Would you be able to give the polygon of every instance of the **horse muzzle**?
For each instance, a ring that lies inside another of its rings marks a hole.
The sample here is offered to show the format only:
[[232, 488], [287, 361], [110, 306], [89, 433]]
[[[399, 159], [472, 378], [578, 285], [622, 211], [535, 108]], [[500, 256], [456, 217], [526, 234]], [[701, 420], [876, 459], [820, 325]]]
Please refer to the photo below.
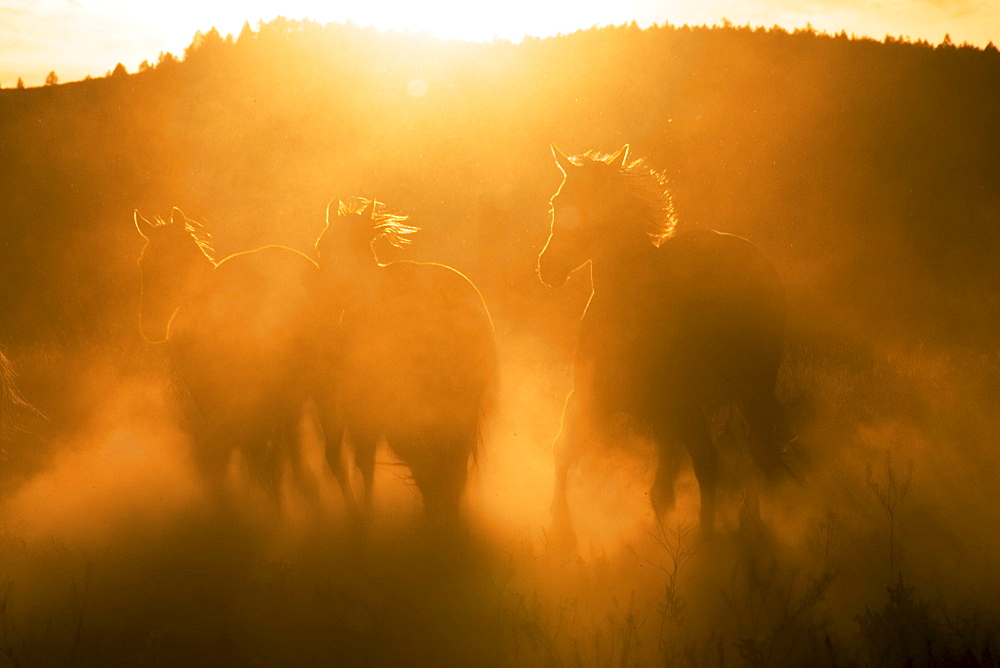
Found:
[[555, 288], [563, 286], [567, 281], [569, 276], [572, 272], [571, 268], [567, 265], [553, 261], [545, 257], [544, 251], [539, 256], [537, 266], [537, 274], [541, 282], [545, 285], [549, 287]]

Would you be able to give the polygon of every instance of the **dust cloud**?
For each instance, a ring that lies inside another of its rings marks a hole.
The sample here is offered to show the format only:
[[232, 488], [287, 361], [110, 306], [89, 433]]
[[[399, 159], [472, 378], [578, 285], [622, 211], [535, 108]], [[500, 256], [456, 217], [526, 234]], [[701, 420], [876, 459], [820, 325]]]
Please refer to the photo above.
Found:
[[[230, 483], [243, 504], [238, 516], [220, 517], [209, 509], [165, 383], [143, 376], [105, 374], [94, 413], [78, 430], [55, 441], [46, 464], [3, 500], [3, 652], [23, 663], [59, 660], [87, 663], [158, 661], [313, 662], [608, 663], [714, 663], [765, 654], [781, 664], [835, 651], [866, 660], [894, 639], [887, 635], [900, 614], [922, 619], [939, 655], [959, 651], [938, 616], [986, 644], [990, 627], [984, 612], [998, 592], [990, 582], [1000, 556], [986, 471], [959, 455], [958, 447], [981, 447], [978, 462], [996, 461], [987, 444], [994, 418], [974, 411], [961, 400], [969, 384], [989, 381], [978, 361], [923, 354], [867, 363], [790, 348], [780, 388], [798, 418], [789, 480], [770, 488], [740, 476], [735, 456], [720, 506], [720, 529], [711, 539], [697, 532], [698, 488], [688, 467], [680, 478], [678, 508], [659, 526], [648, 503], [653, 449], [635, 436], [588, 453], [570, 479], [570, 504], [580, 539], [577, 555], [560, 554], [547, 544], [552, 473], [550, 450], [570, 375], [560, 360], [567, 352], [517, 330], [499, 328], [502, 388], [465, 499], [463, 528], [455, 534], [424, 523], [420, 497], [402, 464], [383, 446], [378, 454], [375, 506], [364, 530], [351, 523], [308, 415], [300, 426], [308, 444], [308, 468], [321, 484], [323, 507], [318, 511], [297, 494], [293, 477], [285, 476], [281, 505], [275, 509], [234, 461]], [[892, 474], [898, 499], [891, 522], [874, 489], [885, 490]]]
[[[201, 33], [181, 60], [169, 54], [144, 72], [36, 89], [0, 91], [0, 293], [0, 339], [23, 403], [5, 405], [0, 436], [0, 664], [689, 665], [864, 665], [994, 663], [1000, 638], [1000, 507], [994, 500], [1000, 461], [997, 237], [1000, 95], [997, 51], [737, 27], [616, 27], [521, 43], [473, 44], [279, 19], [228, 41], [216, 32]], [[327, 201], [354, 195], [390, 202], [421, 232], [387, 258], [440, 262], [458, 269], [478, 286], [495, 327], [498, 356], [497, 402], [468, 478], [458, 527], [428, 522], [407, 466], [382, 444], [377, 452], [374, 504], [362, 522], [351, 515], [326, 460], [317, 416], [307, 409], [296, 428], [314, 500], [290, 471], [281, 477], [276, 502], [235, 455], [224, 474], [233, 507], [209, 504], [167, 355], [139, 335], [139, 252], [132, 211], [183, 211], [209, 223], [218, 258], [277, 243], [313, 258]], [[689, 464], [680, 472], [677, 507], [659, 525], [650, 506], [653, 445], [627, 430], [588, 451], [569, 477], [568, 503], [578, 536], [575, 554], [551, 541], [552, 446], [571, 381], [577, 330], [592, 287], [585, 271], [551, 291], [538, 282], [536, 258], [548, 232], [547, 202], [561, 178], [546, 148], [554, 141], [568, 151], [632, 149], [670, 177], [680, 228], [715, 228], [747, 237], [772, 260], [785, 283], [790, 319], [777, 392], [789, 415], [788, 474], [772, 483], [746, 473], [737, 430], [722, 433], [724, 473], [715, 535], [700, 534], [698, 486]]]

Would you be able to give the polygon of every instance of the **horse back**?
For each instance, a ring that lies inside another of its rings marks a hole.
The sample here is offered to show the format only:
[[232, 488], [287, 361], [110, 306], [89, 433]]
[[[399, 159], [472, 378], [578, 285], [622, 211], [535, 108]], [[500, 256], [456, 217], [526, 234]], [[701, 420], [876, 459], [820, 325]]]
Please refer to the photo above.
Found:
[[494, 333], [491, 320], [480, 293], [467, 277], [456, 270], [441, 264], [400, 261], [383, 266], [378, 270], [376, 284], [366, 298], [346, 309], [344, 317], [347, 357], [344, 379], [353, 398], [349, 402], [376, 414], [376, 421], [419, 428], [448, 427], [447, 423], [464, 424], [478, 419], [484, 397], [494, 380], [496, 369]]
[[783, 349], [784, 325], [784, 292], [779, 276], [761, 250], [742, 237], [706, 230], [677, 233], [656, 250], [649, 265], [628, 268], [633, 274], [628, 289], [614, 294], [603, 293], [599, 284], [582, 322], [576, 361], [576, 384], [588, 386], [598, 401], [613, 409], [643, 413], [659, 409], [664, 400], [684, 404], [704, 404], [721, 401], [744, 392], [774, 384]]
[[197, 402], [232, 407], [243, 402], [249, 408], [267, 402], [278, 404], [295, 401], [308, 384], [302, 374], [310, 367], [308, 358], [315, 357], [317, 317], [313, 299], [318, 281], [318, 266], [306, 256], [289, 248], [270, 246], [228, 257], [216, 267], [200, 290], [179, 309], [171, 325], [170, 340], [173, 357]]
[[[660, 292], [658, 300], [663, 306], [681, 309], [694, 323], [695, 327], [730, 327], [745, 334], [757, 330], [773, 330], [773, 334], [780, 336], [784, 328], [785, 308], [783, 283], [771, 262], [757, 246], [742, 237], [710, 230], [695, 230], [681, 233], [665, 242], [659, 255], [655, 282]], [[716, 319], [709, 323], [699, 324], [698, 317], [710, 317]]]

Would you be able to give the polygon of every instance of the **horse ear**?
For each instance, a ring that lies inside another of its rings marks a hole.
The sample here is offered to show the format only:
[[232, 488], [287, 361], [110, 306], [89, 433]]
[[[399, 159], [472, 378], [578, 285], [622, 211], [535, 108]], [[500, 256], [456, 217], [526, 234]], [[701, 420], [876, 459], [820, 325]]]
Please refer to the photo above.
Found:
[[336, 210], [338, 215], [342, 204], [339, 199], [335, 197], [329, 201], [326, 207], [325, 216], [325, 221], [324, 230], [330, 226], [330, 222], [331, 210], [334, 206], [334, 201], [338, 204]]
[[171, 213], [171, 224], [185, 226], [186, 217], [184, 213], [177, 207], [173, 207]]
[[574, 166], [571, 160], [553, 143], [550, 144], [550, 149], [555, 160], [558, 166], [565, 176], [568, 172]]
[[628, 157], [630, 146], [626, 143], [623, 147], [613, 154], [611, 155], [610, 162], [613, 165], [617, 165], [623, 167], [627, 166]]
[[147, 231], [155, 227], [152, 223], [139, 214], [138, 210], [135, 208], [133, 218], [137, 230], [141, 237], [148, 240]]
[[368, 212], [368, 208], [370, 207], [374, 208], [373, 204], [375, 200], [368, 200], [362, 208], [362, 209], [357, 212], [359, 216], [363, 216]]

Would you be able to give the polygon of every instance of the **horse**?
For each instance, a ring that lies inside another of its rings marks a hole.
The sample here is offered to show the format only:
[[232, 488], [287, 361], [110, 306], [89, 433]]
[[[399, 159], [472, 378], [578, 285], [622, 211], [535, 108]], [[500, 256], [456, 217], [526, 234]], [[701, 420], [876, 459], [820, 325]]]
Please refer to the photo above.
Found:
[[248, 469], [276, 499], [279, 494], [284, 463], [290, 459], [298, 473], [304, 473], [297, 431], [307, 403], [316, 396], [316, 360], [323, 358], [316, 350], [318, 323], [313, 305], [319, 268], [306, 254], [281, 246], [269, 246], [214, 261], [211, 236], [203, 225], [186, 217], [181, 210], [174, 207], [169, 222], [157, 217], [153, 223], [134, 212], [135, 226], [145, 243], [138, 260], [141, 277], [140, 331], [146, 342], [166, 345], [182, 408], [183, 421], [192, 440], [194, 461], [215, 502], [226, 503], [225, 487], [231, 459], [239, 451]]
[[496, 354], [493, 324], [480, 292], [467, 277], [455, 269], [442, 264], [401, 260], [382, 265], [373, 250], [376, 242], [402, 247], [418, 229], [405, 224], [406, 217], [388, 214], [381, 202], [360, 198], [337, 203], [335, 220], [331, 220], [332, 201], [327, 210], [326, 225], [316, 243], [328, 310], [342, 313], [337, 342], [340, 395], [337, 416], [342, 422], [327, 429], [327, 460], [336, 473], [342, 465], [340, 428], [354, 447], [354, 461], [363, 476], [365, 509], [372, 507], [376, 443], [383, 439], [408, 468], [424, 502], [425, 515], [434, 519], [457, 519], [470, 463], [474, 464], [484, 421], [490, 409], [496, 374]]
[[553, 144], [550, 148], [564, 179], [551, 201], [551, 232], [538, 257], [537, 273], [544, 285], [561, 286], [571, 273], [590, 263], [593, 290], [581, 320], [573, 370], [573, 387], [566, 400], [554, 446], [555, 480], [552, 504], [553, 534], [572, 545], [575, 541], [567, 498], [567, 477], [583, 445], [607, 435], [625, 417], [652, 437], [657, 463], [649, 498], [660, 522], [675, 504], [675, 482], [687, 451], [698, 483], [700, 499], [699, 520], [703, 533], [713, 532], [720, 461], [713, 425], [722, 411], [744, 415], [747, 450], [762, 472], [773, 473], [780, 469], [783, 408], [774, 394], [784, 348], [785, 304], [783, 282], [761, 249], [742, 237], [706, 229], [679, 230], [666, 178], [641, 159], [629, 160], [629, 145], [612, 154], [589, 153], [568, 158]]

